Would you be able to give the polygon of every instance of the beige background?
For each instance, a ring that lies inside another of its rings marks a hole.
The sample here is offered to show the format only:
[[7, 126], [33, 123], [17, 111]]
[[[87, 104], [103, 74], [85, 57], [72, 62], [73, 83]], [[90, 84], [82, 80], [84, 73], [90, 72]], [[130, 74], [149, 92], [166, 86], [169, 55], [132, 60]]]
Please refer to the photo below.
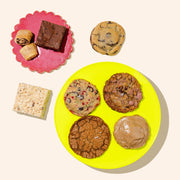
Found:
[[[5, 180], [40, 180], [77, 179], [81, 180], [100, 179], [124, 179], [128, 180], [137, 179], [180, 179], [179, 169], [180, 153], [180, 133], [179, 129], [180, 125], [179, 115], [180, 101], [180, 83], [179, 79], [180, 75], [180, 20], [180, 0], [128, 0], [124, 1], [120, 0], [91, 0], [87, 1], [79, 0], [50, 0], [52, 1], [33, 0], [29, 1], [19, 0], [12, 1], [6, 0], [4, 4], [0, 6], [1, 30], [0, 53], [1, 51], [0, 78], [1, 82], [0, 95], [0, 110], [1, 114], [0, 123], [0, 179]], [[58, 138], [55, 128], [53, 115], [56, 98], [60, 90], [70, 75], [86, 65], [100, 61], [111, 61], [123, 63], [136, 69], [146, 76], [152, 83], [159, 97], [162, 109], [162, 122], [159, 135], [155, 143], [148, 153], [138, 161], [131, 165], [117, 170], [96, 170], [85, 165], [73, 158], [65, 149]], [[39, 74], [21, 66], [16, 60], [10, 45], [11, 33], [21, 17], [23, 17], [28, 13], [32, 13], [36, 10], [42, 10], [51, 11], [63, 17], [71, 27], [75, 38], [74, 50], [66, 64], [58, 69], [50, 73]], [[46, 120], [42, 120], [18, 114], [12, 111], [12, 110], [19, 81], [40, 86], [53, 90], [51, 102]], [[117, 22], [123, 26], [126, 32], [126, 39], [120, 53], [113, 57], [100, 55], [92, 49], [89, 41], [91, 30], [100, 22], [106, 20], [111, 20]]]

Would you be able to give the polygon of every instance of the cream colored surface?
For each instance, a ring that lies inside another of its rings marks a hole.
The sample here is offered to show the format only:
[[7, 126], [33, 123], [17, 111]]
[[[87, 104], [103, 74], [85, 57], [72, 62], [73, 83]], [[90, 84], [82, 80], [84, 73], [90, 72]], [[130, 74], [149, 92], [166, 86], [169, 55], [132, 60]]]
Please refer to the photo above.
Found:
[[[179, 104], [180, 100], [180, 86], [179, 81], [180, 73], [179, 69], [180, 65], [180, 25], [179, 21], [180, 13], [179, 9], [180, 5], [180, 0], [153, 0], [149, 1], [139, 0], [134, 1], [130, 0], [125, 1], [119, 0], [114, 0], [111, 2], [104, 0], [93, 0], [89, 1], [75, 0], [66, 0], [38, 1], [32, 0], [28, 7], [26, 1], [20, 0], [12, 1], [6, 0], [0, 8], [1, 28], [1, 68], [0, 72], [1, 88], [0, 96], [1, 101], [0, 106], [1, 111], [0, 126], [0, 179], [5, 180], [41, 180], [77, 179], [81, 180], [102, 179], [107, 180], [111, 179], [116, 180], [123, 179], [130, 180], [134, 179], [143, 180], [161, 179], [166, 180], [173, 179], [180, 179], [179, 168], [180, 158], [179, 154], [180, 150], [179, 140], [180, 136]], [[100, 61], [110, 61], [123, 63], [134, 68], [139, 71], [148, 78], [154, 87], [159, 97], [162, 109], [162, 122], [157, 140], [154, 145], [145, 156], [130, 166], [115, 170], [97, 170], [89, 167], [83, 164], [74, 158], [65, 150], [58, 137], [55, 129], [54, 120], [54, 108], [56, 99], [59, 92], [63, 85], [70, 76], [79, 69], [85, 66]], [[21, 64], [15, 60], [15, 56], [12, 52], [12, 48], [10, 44], [11, 36], [14, 27], [18, 22], [20, 18], [26, 16], [27, 13], [32, 13], [36, 10], [42, 10], [51, 11], [62, 16], [71, 27], [75, 38], [74, 50], [66, 64], [57, 70], [50, 73], [39, 74], [21, 66]], [[18, 114], [12, 110], [19, 82], [23, 82], [54, 90], [46, 120], [42, 120], [23, 115]], [[94, 51], [91, 46], [90, 41], [90, 34], [92, 30], [98, 23], [107, 20], [111, 20], [120, 24], [124, 27], [126, 34], [126, 38], [120, 52], [114, 56], [104, 56]]]

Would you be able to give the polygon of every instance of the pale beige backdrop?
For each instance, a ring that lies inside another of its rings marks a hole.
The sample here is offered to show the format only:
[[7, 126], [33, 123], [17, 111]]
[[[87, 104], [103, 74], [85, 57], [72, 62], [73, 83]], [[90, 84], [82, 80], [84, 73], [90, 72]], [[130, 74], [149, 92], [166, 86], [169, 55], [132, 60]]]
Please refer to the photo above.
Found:
[[[72, 179], [87, 180], [94, 179], [115, 180], [124, 179], [129, 180], [136, 179], [140, 180], [161, 179], [166, 180], [173, 179], [180, 179], [179, 171], [180, 151], [180, 145], [179, 141], [180, 137], [180, 122], [179, 117], [180, 109], [180, 83], [179, 79], [180, 75], [180, 1], [178, 0], [110, 0], [53, 0], [49, 1], [39, 0], [23, 1], [25, 0], [8, 0], [1, 2], [0, 15], [1, 22], [0, 29], [0, 51], [1, 55], [0, 62], [0, 156], [0, 180], [67, 180]], [[162, 108], [162, 123], [157, 141], [147, 154], [141, 159], [130, 166], [120, 169], [107, 171], [94, 169], [87, 166], [78, 161], [69, 154], [65, 149], [58, 138], [54, 124], [54, 108], [56, 99], [59, 92], [68, 77], [81, 68], [89, 64], [100, 61], [111, 61], [123, 63], [136, 69], [146, 76], [150, 81], [154, 87], [159, 97]], [[10, 45], [11, 33], [14, 27], [19, 21], [19, 19], [29, 13], [33, 13], [36, 10], [42, 10], [51, 11], [63, 17], [71, 27], [75, 38], [74, 50], [66, 64], [57, 70], [50, 73], [39, 74], [21, 66], [16, 60]], [[21, 115], [12, 111], [17, 87], [19, 82], [23, 82], [40, 86], [53, 90], [51, 102], [46, 120], [42, 120]], [[100, 55], [92, 49], [89, 41], [91, 31], [100, 21], [111, 20], [117, 22], [123, 26], [126, 32], [126, 40], [119, 54], [112, 57]]]

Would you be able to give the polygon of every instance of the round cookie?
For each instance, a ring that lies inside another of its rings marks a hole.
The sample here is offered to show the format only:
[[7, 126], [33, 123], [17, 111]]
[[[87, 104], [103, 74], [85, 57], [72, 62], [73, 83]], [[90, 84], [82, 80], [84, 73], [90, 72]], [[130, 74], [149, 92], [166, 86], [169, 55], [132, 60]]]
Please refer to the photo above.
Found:
[[76, 79], [70, 84], [65, 93], [64, 97], [64, 101], [66, 106], [69, 110], [72, 113], [79, 116], [85, 116], [92, 112], [98, 106], [100, 102], [100, 96], [98, 91], [94, 85], [87, 81], [82, 79]]
[[137, 108], [138, 108], [139, 104], [143, 97], [142, 94], [141, 88], [139, 83], [136, 79], [136, 78], [131, 75], [127, 73], [119, 73], [112, 75], [109, 80], [107, 80], [104, 87], [103, 92], [104, 99], [108, 106], [112, 109], [119, 112], [125, 113], [131, 111], [132, 111]]
[[91, 46], [92, 44], [93, 49], [102, 54], [110, 55], [114, 55], [118, 53], [124, 41], [125, 37], [125, 32], [123, 28], [123, 27], [116, 23], [111, 21], [106, 21], [100, 23], [92, 30], [90, 38]]
[[92, 159], [90, 158], [95, 158], [100, 156], [106, 151], [109, 146], [111, 139], [110, 131], [108, 127], [101, 118], [100, 118], [96, 116], [87, 116], [81, 118], [75, 122], [72, 126], [70, 130], [69, 137], [69, 144], [72, 150], [77, 154], [85, 158]]
[[114, 131], [113, 134], [115, 139], [118, 144], [127, 149], [136, 149], [144, 146], [146, 143], [149, 137], [149, 127], [145, 119], [142, 117], [138, 115], [133, 115], [135, 116], [127, 116], [123, 117], [116, 122], [114, 127]]

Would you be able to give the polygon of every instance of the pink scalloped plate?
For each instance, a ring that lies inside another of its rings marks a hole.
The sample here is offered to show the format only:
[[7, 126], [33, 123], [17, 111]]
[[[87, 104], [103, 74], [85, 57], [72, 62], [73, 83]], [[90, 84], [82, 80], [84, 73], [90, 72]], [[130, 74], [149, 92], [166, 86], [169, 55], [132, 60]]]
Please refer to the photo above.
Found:
[[[33, 14], [27, 14], [25, 18], [21, 18], [18, 24], [14, 26], [15, 31], [13, 31], [11, 35], [12, 36], [11, 43], [12, 47], [13, 45], [13, 52], [16, 56], [16, 60], [21, 63], [23, 67], [27, 67], [32, 71], [37, 71], [38, 73], [49, 72], [58, 68], [62, 65], [65, 64], [66, 60], [70, 57], [70, 53], [71, 53], [73, 49], [72, 45], [74, 40], [73, 40], [72, 36], [73, 34], [70, 29], [70, 26], [66, 24], [66, 21], [62, 19], [59, 15], [55, 15], [53, 14], [55, 13], [42, 11], [42, 12], [35, 11]], [[61, 48], [59, 52], [54, 51], [52, 50], [46, 49], [39, 47], [38, 48], [39, 55], [35, 58], [33, 60], [27, 61], [24, 59], [20, 53], [21, 46], [17, 45], [14, 41], [17, 31], [21, 29], [27, 29], [31, 31], [34, 35], [34, 41], [37, 41], [36, 40], [42, 20], [44, 20], [60, 25], [65, 26], [67, 29], [65, 36], [63, 40]]]

